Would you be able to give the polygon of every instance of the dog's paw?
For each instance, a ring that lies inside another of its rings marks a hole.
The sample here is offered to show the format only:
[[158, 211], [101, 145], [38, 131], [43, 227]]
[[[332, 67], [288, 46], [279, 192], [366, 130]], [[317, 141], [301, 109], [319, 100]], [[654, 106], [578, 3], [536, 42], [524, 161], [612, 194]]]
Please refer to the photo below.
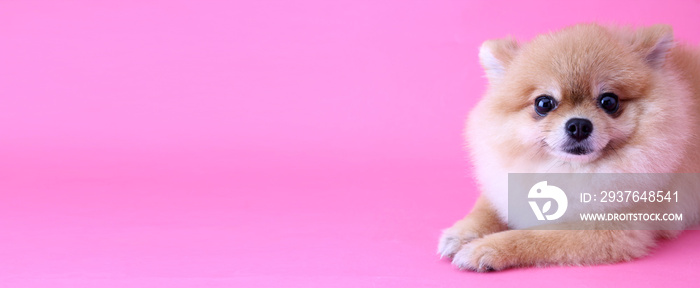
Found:
[[460, 250], [454, 255], [452, 263], [460, 269], [463, 270], [470, 270], [478, 272], [485, 272], [502, 270], [507, 268], [510, 266], [510, 262], [507, 256], [510, 255], [490, 243], [489, 238], [483, 238], [471, 242], [462, 246]]
[[440, 255], [440, 258], [447, 257], [453, 257], [460, 249], [463, 245], [472, 241], [478, 238], [478, 236], [476, 233], [468, 232], [458, 232], [453, 229], [446, 229], [442, 234], [439, 240], [437, 253]]

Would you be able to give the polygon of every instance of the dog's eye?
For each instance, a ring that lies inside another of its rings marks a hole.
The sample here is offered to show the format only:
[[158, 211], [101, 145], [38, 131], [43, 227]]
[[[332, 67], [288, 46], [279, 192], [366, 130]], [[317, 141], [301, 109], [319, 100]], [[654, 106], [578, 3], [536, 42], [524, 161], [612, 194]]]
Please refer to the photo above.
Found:
[[618, 110], [619, 106], [618, 96], [613, 93], [603, 93], [599, 98], [599, 105], [606, 113], [610, 114], [614, 114]]
[[546, 95], [538, 96], [535, 100], [535, 110], [538, 115], [543, 116], [544, 116], [551, 111], [556, 108], [556, 102], [554, 98], [550, 96]]

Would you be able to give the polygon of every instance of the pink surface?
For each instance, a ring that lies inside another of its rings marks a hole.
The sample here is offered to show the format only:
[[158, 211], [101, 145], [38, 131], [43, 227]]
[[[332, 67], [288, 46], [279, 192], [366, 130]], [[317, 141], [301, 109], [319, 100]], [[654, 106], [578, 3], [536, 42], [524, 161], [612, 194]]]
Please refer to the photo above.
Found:
[[666, 23], [674, 25], [677, 38], [693, 43], [700, 42], [700, 1], [601, 1], [355, 1], [258, 1], [0, 1], [0, 212], [0, 287], [471, 287], [476, 286], [563, 287], [608, 285], [642, 287], [698, 285], [694, 277], [700, 263], [699, 231], [685, 232], [679, 239], [662, 243], [649, 258], [613, 266], [525, 269], [487, 274], [460, 272], [435, 255], [438, 233], [467, 212], [477, 195], [462, 148], [461, 131], [466, 114], [483, 91], [486, 84], [476, 58], [481, 41], [511, 34], [523, 39], [573, 23], [591, 21], [637, 24]]

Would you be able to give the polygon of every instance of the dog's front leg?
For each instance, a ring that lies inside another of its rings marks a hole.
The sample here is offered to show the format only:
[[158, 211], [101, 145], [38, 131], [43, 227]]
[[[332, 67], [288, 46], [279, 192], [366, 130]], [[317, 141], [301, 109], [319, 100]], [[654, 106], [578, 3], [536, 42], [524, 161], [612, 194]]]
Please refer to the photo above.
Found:
[[501, 221], [488, 199], [481, 195], [477, 200], [471, 212], [464, 218], [460, 220], [451, 227], [444, 230], [440, 238], [438, 248], [438, 253], [442, 257], [452, 257], [463, 245], [486, 235], [506, 230], [507, 228], [506, 224]]
[[646, 255], [651, 247], [655, 244], [658, 231], [646, 230], [510, 230], [492, 234], [464, 245], [454, 256], [453, 263], [461, 269], [466, 269], [481, 272], [505, 269], [511, 267], [542, 266], [555, 265], [590, 265], [626, 261]]

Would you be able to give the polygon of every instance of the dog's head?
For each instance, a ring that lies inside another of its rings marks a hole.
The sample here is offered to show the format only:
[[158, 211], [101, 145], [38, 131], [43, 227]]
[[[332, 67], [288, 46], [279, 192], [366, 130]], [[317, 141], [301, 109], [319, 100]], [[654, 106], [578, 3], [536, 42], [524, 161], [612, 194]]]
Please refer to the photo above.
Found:
[[667, 116], [674, 105], [667, 103], [674, 101], [656, 93], [665, 83], [659, 83], [658, 71], [664, 66], [666, 58], [674, 43], [670, 27], [658, 25], [633, 31], [624, 29], [615, 30], [591, 24], [570, 27], [555, 33], [540, 36], [522, 46], [512, 39], [489, 40], [482, 45], [479, 56], [490, 83], [486, 104], [490, 115], [498, 119], [499, 127], [494, 127], [502, 138], [520, 142], [509, 147], [523, 146], [549, 156], [572, 162], [591, 162], [634, 141], [633, 135], [652, 129], [675, 129], [671, 127], [652, 127], [644, 124], [646, 118]]

